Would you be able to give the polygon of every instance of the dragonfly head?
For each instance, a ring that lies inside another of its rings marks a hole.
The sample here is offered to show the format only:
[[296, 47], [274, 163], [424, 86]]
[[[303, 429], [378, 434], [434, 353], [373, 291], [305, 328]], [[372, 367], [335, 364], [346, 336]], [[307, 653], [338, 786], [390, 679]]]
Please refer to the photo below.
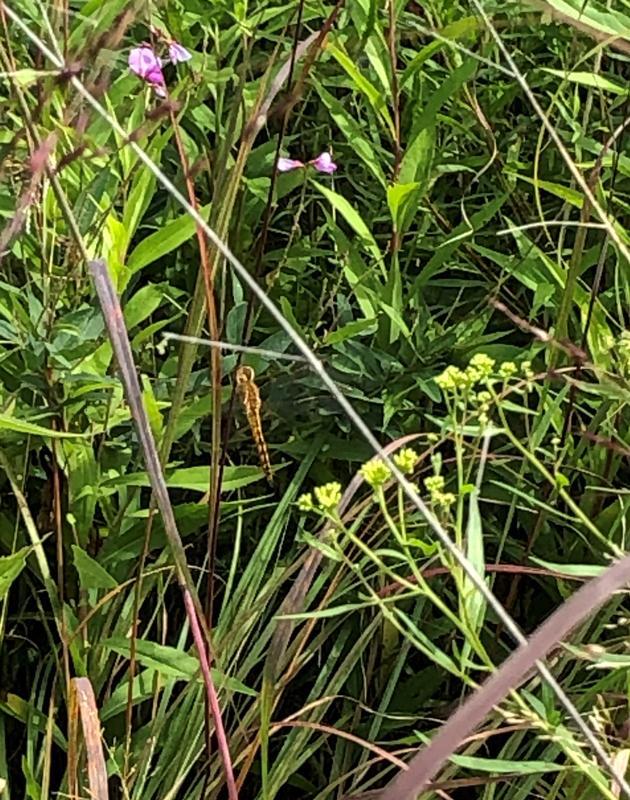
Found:
[[252, 367], [242, 365], [237, 368], [235, 377], [237, 385], [242, 385], [251, 383], [254, 379], [255, 375], [254, 371]]

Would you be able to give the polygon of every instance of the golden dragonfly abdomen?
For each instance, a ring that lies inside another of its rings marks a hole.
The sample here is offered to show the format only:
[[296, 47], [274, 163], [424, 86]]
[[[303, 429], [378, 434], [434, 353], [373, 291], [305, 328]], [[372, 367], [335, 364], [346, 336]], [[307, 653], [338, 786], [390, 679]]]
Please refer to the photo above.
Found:
[[261, 413], [262, 404], [258, 387], [255, 382], [255, 372], [250, 366], [239, 366], [236, 371], [235, 379], [238, 396], [245, 412], [247, 419], [258, 453], [261, 466], [268, 482], [273, 485], [273, 475], [269, 453], [262, 426]]

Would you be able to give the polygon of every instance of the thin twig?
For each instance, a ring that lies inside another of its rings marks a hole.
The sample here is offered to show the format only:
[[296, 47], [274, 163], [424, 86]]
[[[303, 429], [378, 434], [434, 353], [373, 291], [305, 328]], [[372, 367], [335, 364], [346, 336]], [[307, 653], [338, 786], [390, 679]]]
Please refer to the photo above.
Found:
[[[159, 455], [142, 400], [141, 390], [119, 300], [111, 282], [106, 264], [100, 260], [89, 264], [104, 318], [117, 360], [132, 418], [135, 424], [157, 506], [160, 511], [175, 564], [178, 583], [182, 592], [187, 614], [195, 642], [205, 687], [208, 705], [212, 712], [230, 800], [237, 800], [238, 796], [227, 739], [223, 725], [219, 703], [211, 674], [206, 643], [201, 636], [201, 626], [206, 627], [201, 607], [190, 574], [163, 473]], [[206, 628], [206, 639], [209, 645], [210, 639]]]

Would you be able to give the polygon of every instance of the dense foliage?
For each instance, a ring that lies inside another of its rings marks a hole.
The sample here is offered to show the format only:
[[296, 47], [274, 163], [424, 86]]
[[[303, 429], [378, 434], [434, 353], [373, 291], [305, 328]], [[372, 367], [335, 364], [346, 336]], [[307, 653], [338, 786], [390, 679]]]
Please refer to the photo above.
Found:
[[[0, 354], [0, 797], [91, 796], [86, 765], [96, 756], [80, 742], [75, 677], [88, 678], [94, 693], [111, 797], [157, 800], [227, 797], [226, 781], [164, 523], [153, 511], [151, 482], [87, 262], [102, 257], [119, 295], [153, 435], [158, 444], [186, 559], [211, 626], [213, 669], [231, 761], [242, 798], [341, 798], [381, 788], [470, 691], [514, 649], [512, 638], [417, 510], [309, 366], [298, 359], [289, 333], [260, 302], [131, 145], [138, 145], [212, 227], [313, 351], [368, 426], [414, 482], [437, 523], [464, 552], [523, 630], [529, 633], [585, 579], [597, 574], [627, 545], [630, 339], [628, 96], [630, 3], [572, 0], [526, 3], [372, 0], [265, 2], [184, 0], [55, 2], [15, 0], [1, 11]], [[533, 676], [465, 742], [424, 797], [615, 798], [617, 791], [543, 681]], [[618, 594], [549, 661], [555, 676], [623, 773], [628, 713], [627, 607]], [[233, 380], [240, 361], [254, 368], [274, 478], [269, 488]], [[244, 353], [185, 343], [173, 333], [261, 349]], [[103, 115], [77, 90], [80, 83], [102, 104]]]

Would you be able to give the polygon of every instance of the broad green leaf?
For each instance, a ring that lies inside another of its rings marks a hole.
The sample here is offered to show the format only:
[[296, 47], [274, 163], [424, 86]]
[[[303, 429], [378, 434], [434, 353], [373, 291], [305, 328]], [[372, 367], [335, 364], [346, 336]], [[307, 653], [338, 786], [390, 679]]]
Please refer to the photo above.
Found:
[[411, 183], [397, 183], [387, 187], [387, 200], [393, 222], [399, 227], [398, 223], [400, 214], [401, 207], [409, 200], [409, 196], [421, 185], [416, 182]]
[[514, 176], [521, 180], [546, 191], [575, 207], [581, 209], [584, 202], [584, 196], [582, 192], [554, 182], [531, 178], [519, 173], [506, 173]]
[[9, 72], [4, 72], [0, 73], [0, 78], [13, 81], [17, 84], [24, 87], [34, 83], [41, 79], [58, 76], [58, 70], [38, 70], [29, 68], [25, 68]]
[[360, 215], [345, 197], [315, 181], [311, 181], [315, 187], [329, 202], [336, 211], [344, 218], [347, 223], [361, 239], [366, 249], [380, 262], [382, 259], [382, 255], [378, 246], [369, 228]]
[[432, 41], [416, 54], [404, 71], [400, 80], [400, 89], [404, 88], [426, 61], [443, 48], [449, 49], [449, 43], [445, 40], [457, 41], [477, 34], [480, 27], [480, 20], [472, 16], [459, 19], [439, 30], [440, 38]]
[[94, 589], [103, 589], [108, 590], [115, 589], [118, 585], [114, 578], [95, 560], [84, 551], [80, 546], [72, 544], [72, 548], [74, 565], [79, 575], [80, 586], [85, 590]]
[[63, 451], [65, 472], [67, 477], [68, 491], [68, 503], [74, 518], [74, 530], [81, 547], [86, 547], [92, 530], [97, 498], [97, 489], [99, 481], [99, 468], [92, 443], [81, 441], [70, 441], [64, 440], [61, 445]]
[[609, 79], [599, 74], [579, 71], [567, 72], [557, 69], [545, 68], [543, 71], [574, 83], [583, 86], [609, 92], [613, 94], [622, 95], [628, 94], [628, 88]]
[[[196, 223], [186, 212], [176, 219], [169, 222], [161, 228], [148, 236], [139, 243], [128, 257], [126, 266], [131, 275], [176, 249], [196, 233]], [[208, 217], [210, 206], [208, 205], [199, 210], [204, 220]]]
[[389, 134], [393, 138], [395, 135], [394, 126], [390, 115], [387, 109], [384, 96], [360, 71], [353, 60], [339, 47], [333, 44], [327, 44], [326, 51], [331, 54], [345, 71], [358, 91], [364, 95], [378, 116], [383, 122]]
[[150, 427], [153, 435], [158, 442], [161, 438], [164, 424], [160, 409], [157, 401], [150, 381], [146, 375], [142, 375], [142, 398], [149, 421]]
[[[140, 222], [150, 203], [156, 189], [156, 179], [153, 173], [142, 164], [137, 170], [132, 182], [130, 190], [125, 203], [122, 215], [122, 221], [127, 237], [127, 248], [136, 231]], [[153, 137], [147, 150], [153, 161], [160, 165], [162, 151], [164, 147], [172, 137], [172, 132], [169, 126], [160, 136]]]
[[28, 435], [45, 437], [53, 439], [63, 439], [80, 438], [90, 436], [90, 433], [70, 433], [57, 431], [32, 423], [17, 419], [5, 413], [0, 413], [0, 430], [7, 430]]
[[[392, 324], [393, 329], [401, 334], [406, 338], [411, 338], [411, 332], [405, 322], [400, 313], [391, 305], [381, 300], [379, 304], [379, 307], [390, 320]], [[394, 341], [395, 339], [390, 340]]]
[[[468, 511], [468, 522], [466, 530], [466, 554], [470, 562], [480, 576], [485, 574], [485, 553], [482, 524], [478, 498], [478, 491], [475, 487], [469, 496]], [[478, 634], [483, 624], [486, 606], [486, 600], [465, 572], [462, 583], [462, 601], [465, 619], [475, 633]], [[466, 642], [462, 654], [466, 653], [468, 642]]]
[[[167, 471], [166, 478], [167, 485], [171, 488], [187, 489], [192, 491], [207, 492], [209, 487], [210, 468], [206, 466], [197, 466]], [[264, 477], [260, 468], [251, 466], [227, 466], [223, 472], [222, 492], [231, 491], [237, 488], [241, 488], [259, 480]], [[151, 486], [147, 472], [139, 472], [108, 480], [104, 485], [121, 486]]]
[[26, 558], [30, 551], [29, 547], [24, 547], [9, 556], [0, 557], [0, 600], [5, 597], [12, 583], [19, 575], [24, 567]]
[[[124, 712], [127, 706], [129, 695], [129, 688], [127, 682], [121, 682], [104, 702], [99, 713], [99, 717], [102, 722]], [[145, 669], [134, 677], [132, 689], [132, 703], [135, 705], [145, 699], [153, 696], [156, 688], [155, 682], [157, 670]]]
[[406, 149], [401, 162], [399, 174], [399, 183], [404, 184], [417, 181], [426, 189], [431, 169], [435, 142], [435, 126], [427, 126], [420, 131]]
[[368, 319], [362, 319], [350, 322], [343, 326], [326, 334], [324, 338], [324, 344], [329, 345], [337, 344], [343, 341], [357, 337], [369, 331], [372, 332], [376, 329], [374, 320]]
[[373, 142], [368, 139], [363, 128], [351, 115], [349, 110], [336, 98], [323, 87], [320, 83], [313, 79], [319, 97], [323, 101], [335, 123], [343, 134], [355, 153], [362, 161], [378, 181], [380, 185], [386, 188], [386, 179]]
[[514, 773], [518, 775], [565, 771], [571, 767], [551, 762], [543, 761], [528, 761], [520, 759], [516, 760], [498, 759], [461, 755], [453, 755], [448, 759], [458, 766], [477, 771], [499, 774]]
[[566, 564], [550, 562], [536, 557], [530, 556], [530, 560], [536, 564], [553, 572], [579, 578], [592, 578], [601, 575], [607, 568], [607, 566], [580, 564]]
[[440, 83], [440, 87], [434, 92], [425, 104], [419, 106], [418, 114], [413, 125], [413, 135], [414, 139], [424, 128], [435, 126], [439, 112], [444, 104], [452, 100], [457, 94], [462, 85], [472, 78], [477, 68], [477, 63], [473, 58], [467, 59], [444, 80]]
[[[196, 679], [201, 681], [199, 662], [198, 658], [176, 648], [141, 639], [137, 639], [135, 647], [136, 657], [139, 663], [148, 668], [170, 677], [189, 681]], [[237, 679], [226, 676], [217, 669], [210, 669], [215, 686], [250, 696], [256, 697], [257, 693]], [[101, 646], [108, 648], [125, 657], [130, 657], [131, 647], [129, 639], [119, 637], [112, 637], [101, 642]]]
[[[47, 726], [50, 721], [47, 715], [43, 713], [40, 707], [33, 702], [27, 701], [12, 692], [2, 693], [2, 698], [0, 701], [0, 711], [20, 721], [26, 726], [30, 726], [32, 729], [40, 732], [42, 736], [47, 735]], [[52, 735], [53, 739], [63, 752], [67, 751], [67, 741], [57, 724], [53, 722], [52, 727]]]
[[147, 284], [139, 289], [126, 303], [124, 309], [124, 316], [127, 329], [130, 330], [148, 318], [158, 308], [164, 297], [164, 290], [160, 285], [152, 284]]
[[582, 31], [585, 25], [605, 34], [630, 39], [630, 17], [617, 10], [614, 4], [605, 10], [601, 6], [591, 2], [586, 4], [581, 0], [546, 0], [547, 4], [558, 12], [566, 22], [566, 18], [575, 21]]

